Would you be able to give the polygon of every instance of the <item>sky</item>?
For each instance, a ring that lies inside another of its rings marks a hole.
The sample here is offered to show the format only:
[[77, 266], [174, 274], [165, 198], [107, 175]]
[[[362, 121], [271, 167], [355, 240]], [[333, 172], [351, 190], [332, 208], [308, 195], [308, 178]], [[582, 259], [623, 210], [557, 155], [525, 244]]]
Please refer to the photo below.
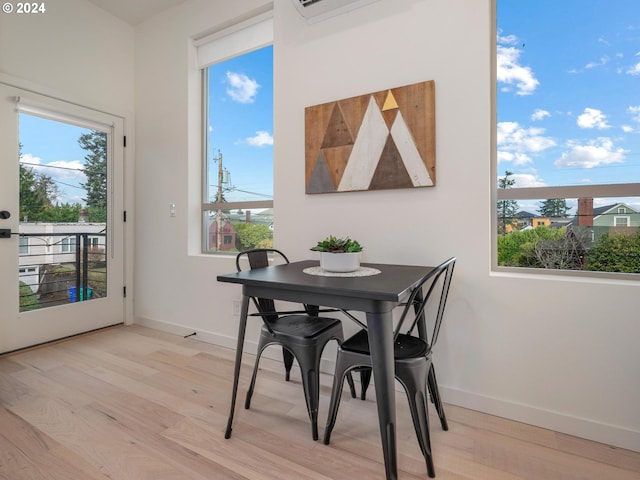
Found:
[[[272, 52], [274, 48], [270, 46], [210, 67], [210, 102], [209, 106], [210, 120], [208, 127], [209, 152], [207, 156], [213, 174], [210, 178], [210, 200], [214, 200], [217, 192], [217, 180], [218, 164], [212, 160], [218, 157], [218, 152], [222, 153], [224, 169], [228, 172], [228, 182], [223, 184], [226, 201], [273, 200], [273, 95]], [[58, 202], [63, 203], [85, 203], [86, 192], [79, 186], [87, 180], [82, 170], [87, 152], [79, 147], [78, 138], [91, 130], [22, 113], [19, 117], [20, 141], [22, 145], [21, 163], [53, 178], [58, 188]]]
[[214, 161], [221, 152], [223, 168], [229, 172], [229, 181], [223, 184], [223, 196], [228, 201], [256, 201], [273, 200], [273, 48], [269, 46], [209, 67], [209, 123], [208, 128], [209, 200], [216, 201], [218, 182], [218, 163]]
[[[640, 0], [497, 0], [497, 106], [498, 174], [511, 171], [518, 187], [640, 182]], [[222, 153], [224, 169], [229, 173], [228, 182], [223, 184], [225, 198], [229, 201], [273, 199], [273, 99], [272, 46], [258, 50], [212, 66], [209, 73], [210, 94], [207, 156], [210, 169], [210, 200], [214, 200], [217, 190], [218, 152]], [[42, 169], [58, 183], [61, 202], [83, 203], [79, 183], [85, 181], [81, 170], [86, 152], [79, 148], [77, 140], [86, 129], [21, 114], [20, 137], [24, 162], [59, 167]], [[634, 198], [628, 202], [640, 210], [640, 199]], [[611, 203], [612, 199], [596, 199], [596, 204]], [[530, 210], [538, 207], [520, 203]]]
[[[497, 0], [497, 108], [498, 174], [502, 177], [507, 170], [512, 172], [517, 187], [580, 185], [640, 182], [640, 0]], [[612, 199], [595, 199], [594, 205], [614, 203]], [[626, 200], [640, 210], [639, 198]], [[533, 214], [538, 206], [527, 206]]]
[[24, 165], [50, 177], [55, 181], [58, 189], [58, 203], [85, 204], [86, 191], [79, 185], [86, 182], [86, 177], [83, 172], [85, 156], [89, 153], [79, 147], [78, 140], [81, 135], [90, 132], [88, 129], [27, 114], [19, 113], [19, 136], [22, 147], [22, 154], [21, 161]]

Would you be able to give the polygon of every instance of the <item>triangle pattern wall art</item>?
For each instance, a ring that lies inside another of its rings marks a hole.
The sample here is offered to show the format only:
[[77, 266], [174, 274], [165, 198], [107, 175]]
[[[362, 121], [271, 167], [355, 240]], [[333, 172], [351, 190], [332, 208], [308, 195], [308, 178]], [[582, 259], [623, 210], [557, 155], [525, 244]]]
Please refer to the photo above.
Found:
[[435, 148], [435, 86], [433, 80], [385, 90], [305, 108], [305, 184], [307, 194], [435, 186], [436, 181]]

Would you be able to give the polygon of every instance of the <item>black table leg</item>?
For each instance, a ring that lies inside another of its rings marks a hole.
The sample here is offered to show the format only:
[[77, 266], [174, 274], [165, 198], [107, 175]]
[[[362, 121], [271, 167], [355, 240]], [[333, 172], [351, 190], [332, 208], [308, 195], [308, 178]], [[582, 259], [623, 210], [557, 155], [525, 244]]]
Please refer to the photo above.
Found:
[[229, 416], [224, 438], [229, 439], [231, 435], [233, 418], [235, 410], [240, 371], [246, 327], [249, 301], [249, 296], [243, 295], [239, 325], [235, 362], [231, 404]]
[[384, 460], [387, 480], [394, 480], [398, 479], [397, 468], [396, 430], [395, 389], [395, 378], [393, 336], [393, 325], [391, 312], [383, 313], [367, 313], [367, 325], [371, 358], [373, 378], [375, 386], [376, 398]]

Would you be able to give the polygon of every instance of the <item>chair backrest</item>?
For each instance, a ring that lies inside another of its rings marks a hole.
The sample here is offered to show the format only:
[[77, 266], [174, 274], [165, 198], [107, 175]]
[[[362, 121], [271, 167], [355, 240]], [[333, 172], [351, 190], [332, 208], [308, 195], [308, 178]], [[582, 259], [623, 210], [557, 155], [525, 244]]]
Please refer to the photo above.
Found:
[[[412, 291], [403, 311], [397, 326], [395, 334], [397, 338], [410, 312], [413, 311], [414, 318], [406, 333], [411, 334], [417, 326], [419, 336], [428, 343], [428, 353], [432, 350], [437, 340], [444, 315], [447, 299], [456, 259], [452, 257], [436, 267], [421, 279]], [[438, 301], [436, 314], [430, 336], [428, 335], [426, 325], [425, 310], [428, 304]]]
[[[238, 272], [243, 271], [242, 265], [248, 262], [249, 269], [263, 268], [269, 266], [269, 254], [275, 257], [276, 263], [290, 263], [285, 254], [279, 250], [267, 248], [258, 248], [239, 252], [236, 257], [236, 266]], [[258, 311], [262, 316], [265, 323], [276, 320], [278, 315], [275, 311], [275, 305], [273, 299], [253, 298], [253, 301]]]

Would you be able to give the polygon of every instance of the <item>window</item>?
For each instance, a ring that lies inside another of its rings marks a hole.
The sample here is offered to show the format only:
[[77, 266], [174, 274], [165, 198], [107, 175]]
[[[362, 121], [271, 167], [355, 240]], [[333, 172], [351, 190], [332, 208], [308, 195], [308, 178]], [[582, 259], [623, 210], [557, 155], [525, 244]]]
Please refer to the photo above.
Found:
[[[567, 272], [576, 275], [640, 274], [640, 229], [640, 41], [638, 35], [640, 3], [634, 0], [577, 0], [520, 2], [511, 0], [494, 0], [496, 9], [495, 63], [496, 93], [495, 155], [496, 163], [495, 265], [499, 269], [526, 268], [529, 273], [541, 269]], [[527, 211], [550, 220], [535, 228], [523, 226], [518, 220]]]
[[630, 218], [628, 217], [615, 216], [614, 219], [614, 225], [617, 227], [626, 227], [630, 226]]
[[196, 41], [198, 60], [202, 70], [203, 94], [203, 137], [203, 243], [202, 252], [235, 252], [249, 248], [273, 246], [273, 48], [273, 31], [271, 11], [260, 16]]
[[27, 237], [20, 237], [19, 240], [19, 254], [22, 255], [28, 255], [29, 253], [29, 238]]
[[70, 237], [64, 237], [61, 241], [61, 252], [64, 253], [75, 253], [76, 249], [76, 239], [75, 235]]

